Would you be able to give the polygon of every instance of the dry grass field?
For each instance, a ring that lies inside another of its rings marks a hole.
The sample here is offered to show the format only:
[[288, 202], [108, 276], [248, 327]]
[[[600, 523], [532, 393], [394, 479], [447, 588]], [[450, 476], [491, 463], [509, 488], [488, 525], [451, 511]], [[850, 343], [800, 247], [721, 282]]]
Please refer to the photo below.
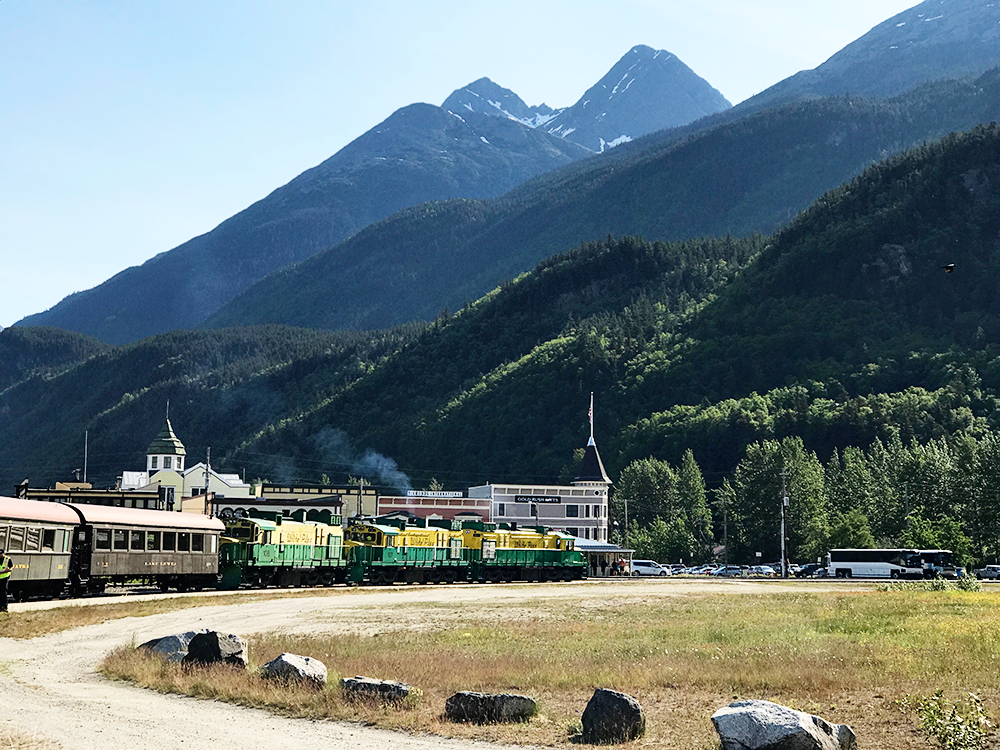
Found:
[[[636, 696], [647, 712], [647, 734], [636, 746], [704, 750], [716, 747], [710, 714], [736, 698], [765, 698], [854, 726], [862, 748], [907, 749], [936, 747], [918, 730], [916, 718], [903, 712], [895, 702], [905, 695], [929, 695], [940, 688], [952, 699], [974, 691], [995, 718], [1000, 708], [1000, 592], [831, 590], [773, 585], [741, 595], [663, 585], [663, 595], [632, 594], [628, 586], [583, 587], [571, 595], [525, 601], [418, 603], [356, 611], [337, 633], [268, 633], [250, 638], [252, 668], [285, 651], [319, 658], [330, 668], [330, 686], [322, 692], [268, 684], [249, 671], [184, 669], [128, 648], [114, 650], [100, 667], [106, 675], [155, 689], [229, 701], [303, 717], [324, 717], [506, 743], [566, 745], [594, 688], [607, 686]], [[444, 700], [456, 690], [524, 693], [540, 701], [540, 715], [526, 725], [491, 727], [454, 725], [442, 720]], [[423, 694], [415, 706], [404, 710], [344, 703], [337, 688], [338, 677], [357, 675], [400, 680], [421, 688]]]

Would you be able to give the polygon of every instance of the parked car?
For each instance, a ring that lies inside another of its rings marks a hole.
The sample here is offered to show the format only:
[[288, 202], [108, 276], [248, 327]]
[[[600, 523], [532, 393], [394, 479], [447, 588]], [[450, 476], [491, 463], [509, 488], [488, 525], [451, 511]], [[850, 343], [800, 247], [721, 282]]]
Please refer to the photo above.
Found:
[[730, 565], [719, 568], [712, 575], [720, 577], [740, 577], [744, 575], [744, 566], [733, 565]]
[[811, 563], [800, 567], [800, 569], [795, 573], [795, 577], [800, 578], [822, 577], [825, 573], [825, 567], [821, 564], [815, 563]]
[[672, 573], [669, 569], [652, 560], [637, 560], [633, 559], [631, 562], [631, 576], [667, 576]]
[[749, 575], [760, 577], [776, 577], [776, 572], [773, 567], [766, 565], [758, 565], [750, 567]]
[[984, 580], [996, 580], [1000, 579], [1000, 565], [987, 565], [983, 568], [974, 570], [974, 574], [977, 579]]

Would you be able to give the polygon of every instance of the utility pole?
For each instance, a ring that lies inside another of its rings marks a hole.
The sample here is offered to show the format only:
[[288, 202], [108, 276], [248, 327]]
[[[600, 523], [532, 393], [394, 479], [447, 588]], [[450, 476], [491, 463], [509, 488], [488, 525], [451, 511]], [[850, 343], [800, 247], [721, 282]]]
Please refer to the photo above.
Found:
[[728, 499], [723, 499], [724, 523], [724, 545], [725, 557], [724, 562], [728, 567], [729, 561], [728, 532]]
[[[214, 518], [214, 508], [210, 509], [208, 505], [208, 496], [210, 485], [210, 463], [211, 449], [209, 446], [207, 450], [205, 470], [205, 478], [204, 491], [205, 507], [206, 511], [212, 510], [209, 515]], [[169, 409], [169, 401], [168, 403], [168, 411]]]
[[786, 487], [787, 472], [787, 468], [783, 468], [781, 473], [782, 483], [782, 496], [780, 508], [781, 512], [781, 572], [782, 578], [788, 578], [788, 573], [786, 553], [785, 509], [789, 506], [789, 500]]
[[87, 481], [88, 457], [89, 443], [89, 430], [85, 430], [85, 454], [84, 459], [83, 478], [83, 482], [86, 483]]
[[628, 504], [627, 493], [624, 499], [624, 508], [625, 530], [624, 536], [625, 540], [625, 545], [628, 549], [629, 528], [628, 515]]

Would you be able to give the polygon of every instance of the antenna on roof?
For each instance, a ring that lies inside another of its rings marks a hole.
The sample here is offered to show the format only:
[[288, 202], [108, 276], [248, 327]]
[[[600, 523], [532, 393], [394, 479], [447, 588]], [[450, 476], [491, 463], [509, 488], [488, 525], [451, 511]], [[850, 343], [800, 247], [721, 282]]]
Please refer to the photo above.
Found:
[[166, 418], [168, 422], [169, 420], [169, 407], [170, 403], [168, 398], [166, 401]]

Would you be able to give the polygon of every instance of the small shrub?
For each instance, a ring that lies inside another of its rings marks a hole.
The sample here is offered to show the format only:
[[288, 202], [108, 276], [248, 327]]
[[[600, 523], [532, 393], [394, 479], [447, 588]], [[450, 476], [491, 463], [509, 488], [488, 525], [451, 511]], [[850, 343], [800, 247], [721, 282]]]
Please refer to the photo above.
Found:
[[969, 575], [966, 575], [958, 579], [957, 584], [957, 588], [962, 591], [973, 592], [978, 592], [982, 591], [982, 582], [973, 576]]
[[908, 695], [898, 702], [903, 711], [914, 711], [920, 720], [921, 729], [930, 737], [936, 739], [944, 750], [983, 750], [989, 738], [992, 725], [983, 707], [981, 699], [970, 692], [965, 700], [952, 702], [945, 699], [942, 690], [938, 690], [933, 696], [916, 699], [915, 704]]

